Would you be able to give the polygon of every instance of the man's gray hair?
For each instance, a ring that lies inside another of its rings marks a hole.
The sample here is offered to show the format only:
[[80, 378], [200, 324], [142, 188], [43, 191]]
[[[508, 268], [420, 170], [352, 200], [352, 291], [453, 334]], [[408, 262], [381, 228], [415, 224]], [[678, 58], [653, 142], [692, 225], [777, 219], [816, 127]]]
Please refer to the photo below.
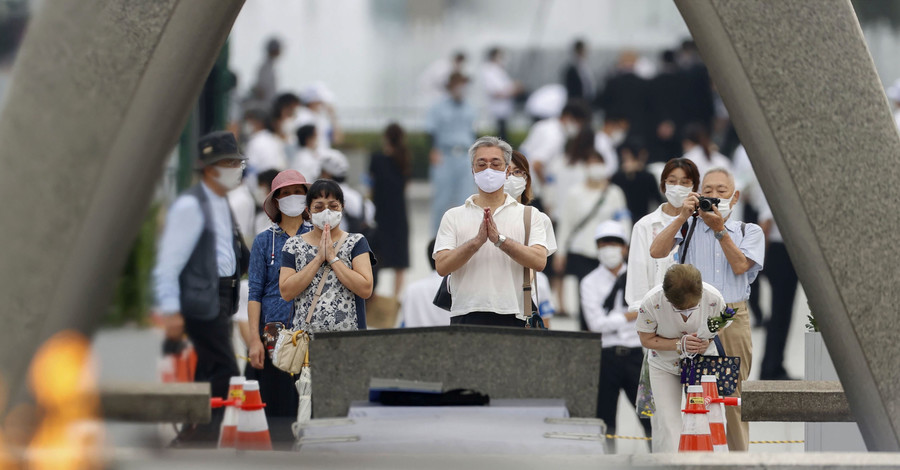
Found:
[[495, 147], [501, 149], [506, 165], [510, 165], [512, 156], [512, 147], [508, 143], [497, 137], [493, 136], [484, 136], [477, 139], [469, 149], [468, 153], [470, 158], [470, 164], [474, 166], [475, 153], [478, 148], [491, 147]]
[[[736, 189], [735, 183], [735, 179], [733, 173], [728, 169], [724, 167], [714, 167], [708, 170], [707, 170], [705, 174], [703, 175], [702, 180], [705, 180], [706, 176], [713, 173], [720, 173], [725, 174], [728, 178], [731, 184], [733, 189]], [[701, 192], [702, 190], [702, 181], [701, 182]]]

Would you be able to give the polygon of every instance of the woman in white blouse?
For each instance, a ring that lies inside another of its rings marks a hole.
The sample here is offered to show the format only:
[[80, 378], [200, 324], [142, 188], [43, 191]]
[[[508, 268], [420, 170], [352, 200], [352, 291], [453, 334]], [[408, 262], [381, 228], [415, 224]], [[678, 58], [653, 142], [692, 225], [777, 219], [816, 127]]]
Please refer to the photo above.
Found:
[[649, 248], [656, 236], [670, 224], [679, 213], [685, 199], [689, 193], [698, 191], [700, 180], [697, 166], [690, 160], [679, 158], [667, 162], [661, 175], [660, 190], [666, 196], [667, 202], [662, 204], [653, 212], [641, 218], [634, 226], [632, 230], [628, 264], [629, 273], [625, 289], [625, 299], [631, 312], [637, 312], [641, 301], [650, 289], [662, 283], [666, 269], [675, 262], [674, 256], [676, 249], [666, 258], [654, 259], [649, 255]]

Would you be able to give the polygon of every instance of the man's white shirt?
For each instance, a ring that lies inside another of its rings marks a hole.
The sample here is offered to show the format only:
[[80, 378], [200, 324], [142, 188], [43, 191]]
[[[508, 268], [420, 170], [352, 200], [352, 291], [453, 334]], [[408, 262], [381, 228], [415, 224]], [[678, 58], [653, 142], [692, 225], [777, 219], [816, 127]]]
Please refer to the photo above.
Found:
[[[521, 319], [523, 308], [523, 267], [488, 240], [478, 250], [461, 268], [451, 274], [450, 287], [452, 298], [451, 316], [459, 316], [478, 311], [518, 315]], [[467, 199], [463, 205], [448, 210], [443, 216], [437, 236], [433, 256], [439, 252], [458, 248], [476, 236], [484, 216], [483, 208], [475, 204], [473, 195]], [[493, 214], [494, 221], [500, 234], [519, 243], [524, 243], [524, 205], [517, 202], [508, 194], [506, 200]], [[554, 233], [548, 231], [540, 211], [532, 209], [531, 228], [528, 246], [540, 245], [546, 248], [548, 257], [557, 250]]]
[[582, 279], [580, 285], [582, 314], [590, 331], [602, 333], [602, 344], [604, 348], [619, 346], [633, 348], [641, 347], [640, 340], [633, 323], [626, 320], [627, 305], [624, 301], [623, 292], [617, 293], [614, 300], [613, 308], [607, 311], [604, 304], [615, 286], [617, 279], [627, 271], [627, 265], [623, 264], [619, 272], [615, 274], [603, 265], [595, 269]]
[[401, 297], [401, 305], [400, 312], [404, 327], [421, 327], [444, 326], [450, 324], [450, 314], [446, 311], [433, 304], [433, 299], [441, 284], [443, 278], [433, 270], [427, 277], [416, 281], [407, 286]]

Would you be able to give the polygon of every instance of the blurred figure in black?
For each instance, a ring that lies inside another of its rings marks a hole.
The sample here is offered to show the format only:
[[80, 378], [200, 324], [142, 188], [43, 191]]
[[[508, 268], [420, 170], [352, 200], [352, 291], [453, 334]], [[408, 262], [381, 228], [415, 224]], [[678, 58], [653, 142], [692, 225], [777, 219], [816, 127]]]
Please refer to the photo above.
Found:
[[639, 56], [633, 51], [627, 50], [621, 53], [614, 72], [607, 80], [602, 90], [597, 97], [596, 104], [607, 115], [612, 115], [625, 118], [630, 124], [630, 135], [646, 136], [648, 124], [648, 82], [636, 74], [634, 68]]
[[589, 103], [592, 102], [596, 93], [596, 82], [593, 72], [587, 62], [587, 47], [584, 39], [579, 39], [575, 41], [572, 50], [572, 61], [563, 71], [563, 79], [567, 92], [568, 100], [579, 99]]
[[711, 81], [706, 67], [703, 63], [695, 44], [692, 40], [686, 40], [682, 44], [678, 59], [685, 88], [681, 96], [681, 104], [684, 122], [698, 122], [706, 129], [707, 133], [711, 132], [712, 121], [715, 115], [714, 101]]
[[273, 103], [277, 95], [277, 79], [275, 71], [275, 63], [280, 56], [282, 51], [280, 40], [273, 38], [267, 42], [265, 47], [266, 57], [259, 69], [257, 75], [257, 79], [254, 87], [263, 101], [267, 103]]
[[648, 151], [640, 139], [634, 137], [626, 140], [618, 149], [620, 164], [619, 170], [611, 177], [611, 182], [619, 187], [624, 191], [628, 208], [633, 224], [650, 212], [651, 207], [655, 208], [664, 201], [657, 187], [657, 182], [655, 177], [644, 169], [648, 156]]
[[659, 73], [651, 81], [649, 86], [650, 108], [650, 115], [653, 131], [648, 141], [649, 163], [659, 162], [663, 163], [682, 154], [682, 145], [678, 134], [685, 123], [682, 116], [681, 102], [685, 87], [683, 78], [679, 71], [674, 50], [667, 50], [662, 53]]

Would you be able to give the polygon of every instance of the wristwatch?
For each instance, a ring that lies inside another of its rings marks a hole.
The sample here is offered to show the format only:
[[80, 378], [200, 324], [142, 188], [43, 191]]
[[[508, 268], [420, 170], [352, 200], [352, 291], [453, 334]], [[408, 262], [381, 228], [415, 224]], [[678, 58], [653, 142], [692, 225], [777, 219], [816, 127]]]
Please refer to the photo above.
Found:
[[506, 236], [501, 234], [502, 235], [499, 235], [497, 242], [494, 243], [495, 246], [499, 248], [507, 239], [507, 237]]
[[723, 230], [715, 232], [714, 231], [714, 235], [715, 239], [721, 241], [726, 233], [726, 231], [724, 228]]
[[339, 257], [335, 256], [334, 258], [328, 261], [329, 266], [330, 266], [339, 261], [340, 261]]

